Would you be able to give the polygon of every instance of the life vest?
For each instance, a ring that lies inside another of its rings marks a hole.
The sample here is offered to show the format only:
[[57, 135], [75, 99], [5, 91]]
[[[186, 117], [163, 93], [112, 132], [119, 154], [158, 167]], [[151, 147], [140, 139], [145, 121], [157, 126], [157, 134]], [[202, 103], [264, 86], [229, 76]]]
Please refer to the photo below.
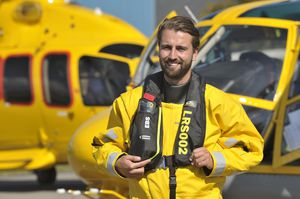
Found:
[[[161, 164], [162, 158], [162, 141], [163, 135], [162, 112], [161, 103], [163, 99], [163, 72], [158, 72], [158, 73], [148, 76], [145, 81], [144, 86], [144, 92], [142, 97], [139, 101], [138, 107], [131, 126], [130, 133], [130, 146], [128, 152], [128, 154], [140, 156], [142, 160], [151, 159], [151, 161], [145, 168], [145, 172], [157, 168]], [[205, 88], [205, 84], [200, 76], [193, 71], [191, 78], [183, 109], [180, 123], [174, 145], [174, 156], [172, 157], [171, 164], [175, 167], [179, 167], [186, 166], [191, 164], [189, 159], [194, 149], [203, 146], [206, 127], [205, 110], [205, 100], [204, 96]]]

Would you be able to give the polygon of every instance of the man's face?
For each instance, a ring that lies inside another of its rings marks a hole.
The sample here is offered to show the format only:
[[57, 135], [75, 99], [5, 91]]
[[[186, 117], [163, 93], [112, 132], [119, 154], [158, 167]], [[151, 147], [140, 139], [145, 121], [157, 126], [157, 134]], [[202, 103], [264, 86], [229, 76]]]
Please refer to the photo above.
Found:
[[177, 85], [185, 83], [189, 80], [191, 72], [191, 67], [192, 61], [196, 59], [197, 54], [197, 50], [194, 50], [192, 44], [192, 37], [190, 34], [180, 31], [176, 32], [171, 29], [167, 29], [162, 32], [161, 40], [159, 48], [159, 53], [160, 63], [165, 75], [166, 81], [172, 84], [177, 84]]

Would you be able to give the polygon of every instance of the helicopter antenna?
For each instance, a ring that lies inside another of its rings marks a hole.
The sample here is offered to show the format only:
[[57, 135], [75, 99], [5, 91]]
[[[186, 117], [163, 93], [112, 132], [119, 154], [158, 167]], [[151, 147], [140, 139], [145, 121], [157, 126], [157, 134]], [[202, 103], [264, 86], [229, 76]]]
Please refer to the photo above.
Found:
[[199, 21], [191, 10], [186, 4], [184, 7], [188, 14], [192, 19], [195, 23], [198, 23]]

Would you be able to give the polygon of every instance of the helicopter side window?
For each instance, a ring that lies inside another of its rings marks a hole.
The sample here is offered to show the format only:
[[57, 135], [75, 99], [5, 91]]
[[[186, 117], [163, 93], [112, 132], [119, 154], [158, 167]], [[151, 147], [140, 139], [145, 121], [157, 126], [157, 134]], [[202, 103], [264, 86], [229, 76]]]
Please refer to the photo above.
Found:
[[62, 106], [66, 106], [70, 104], [71, 102], [70, 90], [70, 86], [68, 80], [68, 59], [67, 55], [61, 54], [49, 54], [44, 58], [42, 67], [43, 77], [43, 84], [44, 98], [45, 102], [49, 105]]
[[126, 91], [126, 87], [130, 80], [130, 72], [128, 64], [121, 62], [107, 59], [88, 56], [82, 56], [79, 61], [79, 74], [81, 93], [84, 104], [90, 106], [107, 106], [111, 105], [115, 98], [116, 98], [122, 93]]
[[30, 69], [31, 57], [27, 56], [13, 56], [15, 57], [10, 57], [6, 59], [4, 66], [4, 99], [6, 102], [17, 103], [30, 103], [32, 100], [31, 82], [30, 77]]

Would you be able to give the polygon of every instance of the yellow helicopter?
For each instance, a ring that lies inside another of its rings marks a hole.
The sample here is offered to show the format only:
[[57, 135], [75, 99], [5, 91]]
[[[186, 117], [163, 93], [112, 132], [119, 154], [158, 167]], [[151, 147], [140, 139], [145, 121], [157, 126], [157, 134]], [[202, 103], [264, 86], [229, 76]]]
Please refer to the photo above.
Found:
[[[300, 114], [300, 72], [299, 67], [300, 61], [300, 37], [299, 33], [300, 17], [298, 13], [300, 6], [300, 1], [275, 0], [254, 2], [235, 6], [205, 17], [197, 25], [202, 36], [200, 49], [197, 60], [193, 64], [193, 69], [204, 77], [207, 82], [227, 92], [242, 104], [253, 122], [265, 140], [264, 159], [260, 165], [254, 168], [249, 172], [264, 174], [286, 174], [299, 175], [300, 171], [300, 130], [299, 120]], [[109, 190], [121, 198], [128, 196], [126, 181], [108, 174], [105, 169], [98, 166], [92, 156], [93, 149], [91, 143], [94, 136], [105, 130], [108, 121], [109, 109], [86, 121], [74, 134], [69, 144], [68, 157], [71, 167], [89, 187], [98, 187], [101, 191]], [[147, 48], [143, 52], [136, 72], [132, 82], [133, 86], [141, 85], [147, 75], [160, 70], [157, 54], [156, 38], [152, 37]]]
[[146, 37], [136, 29], [118, 18], [102, 13], [99, 9], [91, 10], [68, 1], [60, 0], [0, 0], [0, 170], [18, 169], [33, 170], [37, 174], [38, 180], [42, 184], [54, 182], [56, 177], [55, 165], [59, 163], [67, 163], [67, 147], [69, 139], [82, 122], [111, 105], [112, 101], [121, 93], [124, 92], [135, 70], [137, 61], [147, 41]]

